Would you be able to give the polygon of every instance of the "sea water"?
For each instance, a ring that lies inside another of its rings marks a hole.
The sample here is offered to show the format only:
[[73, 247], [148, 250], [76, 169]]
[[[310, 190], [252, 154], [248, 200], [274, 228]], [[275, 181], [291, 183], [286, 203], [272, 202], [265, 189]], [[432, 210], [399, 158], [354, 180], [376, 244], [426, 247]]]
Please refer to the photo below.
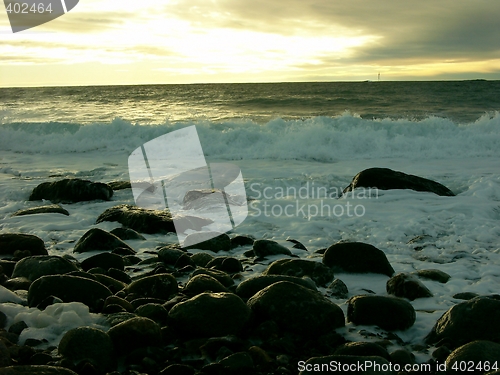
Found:
[[[240, 167], [244, 180], [249, 206], [248, 218], [231, 233], [276, 240], [302, 258], [321, 261], [321, 255], [314, 252], [339, 241], [359, 241], [371, 244], [384, 251], [396, 272], [410, 272], [422, 269], [439, 269], [452, 276], [446, 284], [422, 280], [435, 296], [412, 301], [418, 315], [415, 325], [406, 331], [396, 332], [405, 346], [418, 345], [445, 310], [459, 302], [452, 295], [466, 291], [481, 294], [498, 293], [500, 283], [500, 81], [466, 81], [462, 82], [384, 82], [137, 86], [0, 89], [0, 233], [30, 233], [43, 238], [50, 255], [70, 254], [81, 260], [93, 254], [72, 254], [74, 243], [89, 229], [95, 226], [109, 231], [121, 224], [109, 222], [95, 224], [96, 217], [106, 209], [118, 204], [134, 204], [131, 189], [116, 191], [110, 202], [96, 201], [62, 205], [71, 215], [47, 214], [11, 217], [15, 211], [43, 204], [27, 201], [32, 189], [40, 183], [71, 177], [103, 182], [129, 179], [127, 161], [131, 152], [149, 140], [195, 124], [207, 163], [229, 162]], [[341, 195], [356, 173], [370, 167], [385, 167], [438, 181], [452, 190], [456, 197], [442, 197], [430, 193], [407, 190], [358, 190], [353, 194]], [[337, 273], [336, 277], [346, 282], [350, 296], [372, 292], [385, 295], [386, 276]], [[176, 235], [146, 235], [146, 241], [126, 241], [144, 258], [159, 245], [177, 242]], [[383, 332], [373, 327], [356, 327], [349, 324], [338, 332], [353, 340], [366, 340], [365, 331], [373, 332], [375, 340], [384, 337]], [[4, 311], [12, 322], [24, 319], [35, 311], [12, 306]], [[98, 324], [81, 306], [71, 305], [68, 309], [82, 315], [82, 322]], [[250, 266], [242, 275], [246, 278], [264, 270], [270, 260]], [[64, 330], [56, 316], [46, 330], [59, 332], [51, 342], [56, 344]], [[309, 251], [292, 248], [289, 238], [300, 241]], [[243, 249], [234, 249], [231, 254], [243, 260]], [[345, 300], [332, 299], [346, 312]], [[74, 317], [66, 327], [73, 327], [79, 320]]]

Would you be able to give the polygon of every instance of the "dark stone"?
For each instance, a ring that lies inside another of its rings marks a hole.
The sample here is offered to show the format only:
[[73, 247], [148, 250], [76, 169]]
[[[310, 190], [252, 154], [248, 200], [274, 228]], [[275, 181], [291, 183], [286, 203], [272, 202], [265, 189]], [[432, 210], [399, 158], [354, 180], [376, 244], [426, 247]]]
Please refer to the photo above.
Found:
[[229, 292], [229, 290], [225, 287], [216, 279], [211, 276], [203, 274], [198, 274], [190, 279], [184, 288], [183, 293], [190, 295], [195, 295], [200, 294], [206, 292]]
[[234, 280], [225, 272], [213, 269], [202, 268], [198, 268], [191, 274], [191, 278], [195, 277], [197, 275], [208, 275], [214, 278], [220, 282], [220, 283], [226, 287], [230, 287], [234, 284]]
[[231, 248], [231, 244], [229, 236], [225, 233], [213, 232], [200, 232], [189, 234], [185, 239], [183, 245], [184, 249], [196, 249], [207, 250], [215, 252], [224, 251], [229, 251]]
[[103, 274], [95, 274], [97, 281], [106, 286], [112, 293], [116, 293], [126, 288], [127, 286], [128, 285], [123, 282], [119, 281], [107, 275]]
[[98, 329], [87, 327], [79, 327], [70, 330], [64, 334], [59, 344], [58, 349], [59, 353], [65, 358], [69, 359], [77, 367], [82, 361], [88, 361], [98, 368], [104, 371], [111, 371], [115, 366], [114, 351], [113, 344], [108, 334]]
[[342, 280], [338, 279], [336, 279], [328, 286], [328, 290], [329, 290], [331, 296], [338, 298], [344, 299], [348, 297], [348, 289], [346, 285]]
[[173, 322], [173, 326], [181, 333], [197, 337], [210, 337], [223, 336], [233, 334], [237, 334], [243, 330], [249, 321], [251, 313], [249, 307], [245, 304], [241, 298], [231, 293], [202, 293], [186, 301], [178, 303], [170, 310], [169, 316]]
[[334, 279], [333, 270], [321, 263], [314, 261], [302, 259], [280, 259], [271, 263], [268, 267], [261, 275], [283, 275], [299, 277], [309, 277], [319, 286], [325, 286]]
[[394, 270], [388, 261], [384, 252], [369, 244], [357, 242], [349, 242], [347, 243], [337, 243], [329, 247], [325, 252], [323, 256], [323, 263], [337, 272], [358, 273], [377, 273], [386, 275], [390, 277], [394, 274]]
[[114, 235], [99, 228], [92, 228], [83, 235], [76, 243], [73, 251], [76, 253], [80, 253], [92, 251], [97, 250], [102, 250], [111, 251], [117, 248], [125, 248], [133, 250], [124, 242]]
[[[125, 204], [112, 207], [106, 210], [97, 218], [96, 223], [107, 221], [120, 223], [124, 226], [132, 229], [138, 232], [150, 234], [176, 232], [171, 213], [167, 210], [149, 210], [134, 206]], [[187, 229], [200, 230], [204, 226], [210, 224], [211, 220], [190, 216], [185, 216], [181, 218], [184, 220], [183, 227]]]
[[39, 185], [34, 189], [29, 198], [30, 201], [43, 200], [43, 199], [52, 201], [53, 203], [64, 202], [74, 203], [75, 202], [95, 200], [110, 200], [113, 195], [113, 191], [107, 184], [78, 179], [65, 179], [60, 181], [50, 182], [46, 182]]
[[408, 364], [415, 364], [415, 355], [411, 352], [405, 349], [396, 349], [396, 350], [390, 353], [390, 362], [398, 364], [402, 367], [403, 367]]
[[232, 238], [231, 239], [231, 249], [233, 249], [240, 246], [244, 246], [253, 245], [255, 239], [249, 236], [243, 235], [238, 235]]
[[420, 177], [403, 173], [386, 168], [370, 168], [358, 173], [347, 187], [343, 190], [343, 194], [347, 193], [359, 187], [370, 188], [377, 188], [382, 190], [399, 189], [408, 189], [425, 192], [431, 192], [441, 196], [455, 196], [455, 194], [443, 185], [434, 181]]
[[158, 256], [159, 260], [168, 265], [175, 265], [179, 258], [184, 255], [187, 254], [186, 251], [170, 246], [166, 246], [161, 248], [158, 250]]
[[69, 216], [69, 212], [60, 206], [60, 205], [55, 204], [53, 205], [49, 205], [30, 208], [17, 211], [11, 215], [12, 217], [17, 216], [32, 215], [32, 214], [55, 213], [62, 214], [68, 216]]
[[179, 364], [171, 364], [162, 370], [159, 374], [160, 375], [194, 375], [196, 370], [192, 367], [187, 365]]
[[113, 268], [109, 268], [107, 272], [108, 275], [116, 280], [120, 281], [129, 285], [132, 281], [131, 277], [124, 271], [120, 269]]
[[15, 251], [20, 250], [27, 250], [33, 255], [49, 255], [45, 247], [43, 240], [36, 236], [27, 234], [11, 233], [5, 233], [0, 235], [0, 255], [13, 255]]
[[20, 335], [24, 329], [28, 328], [28, 325], [23, 321], [19, 321], [15, 323], [14, 323], [9, 327], [8, 332], [11, 333], [18, 335]]
[[105, 299], [112, 294], [110, 290], [99, 282], [84, 278], [75, 276], [61, 275], [53, 275], [49, 276], [44, 276], [39, 278], [32, 283], [28, 292], [28, 303], [30, 307], [34, 307], [51, 295], [59, 298], [65, 302], [81, 302], [88, 306], [91, 310], [96, 311], [99, 309]]
[[395, 330], [404, 330], [410, 327], [414, 324], [416, 318], [416, 314], [412, 305], [407, 301], [403, 299], [393, 297], [369, 295], [360, 295], [348, 299], [347, 320], [357, 325], [376, 325], [383, 329], [390, 331]]
[[379, 345], [371, 342], [350, 342], [338, 346], [335, 350], [334, 355], [339, 355], [362, 356], [376, 356], [384, 358], [389, 361], [392, 359], [386, 349]]
[[39, 256], [33, 256], [24, 258], [17, 262], [13, 271], [12, 276], [13, 278], [20, 277], [24, 277], [32, 281], [34, 281], [40, 277], [47, 275], [65, 274], [74, 271], [78, 271], [77, 266], [64, 258], [57, 256], [41, 255]]
[[476, 293], [470, 292], [461, 292], [453, 295], [452, 297], [456, 299], [466, 300], [470, 300], [474, 298], [480, 296]]
[[433, 295], [428, 288], [417, 279], [411, 275], [407, 273], [399, 273], [387, 281], [386, 288], [388, 294], [394, 295], [398, 297], [406, 298], [412, 301], [418, 298], [423, 298], [432, 297]]
[[87, 271], [95, 267], [100, 267], [106, 270], [113, 268], [121, 270], [124, 270], [124, 262], [122, 257], [118, 255], [111, 253], [101, 253], [92, 256], [86, 259], [81, 262], [81, 266], [84, 271]]
[[[333, 363], [340, 367], [338, 371], [347, 375], [357, 375], [361, 374], [366, 375], [393, 375], [397, 374], [389, 369], [393, 368], [388, 360], [384, 358], [375, 356], [356, 356], [332, 355], [328, 356], [311, 358], [301, 365], [299, 363], [299, 375], [332, 375], [330, 364]], [[359, 363], [365, 365], [366, 363], [370, 363], [372, 367], [363, 367], [362, 370], [358, 368]], [[353, 369], [354, 371], [342, 370], [342, 365]]]
[[16, 277], [8, 280], [3, 283], [3, 286], [8, 289], [12, 291], [19, 290], [28, 290], [30, 285], [31, 285], [32, 281], [24, 277]]
[[107, 333], [113, 342], [116, 351], [120, 354], [129, 353], [136, 349], [151, 346], [160, 346], [162, 343], [161, 329], [159, 325], [152, 320], [144, 317], [134, 317], [134, 318], [126, 320], [113, 326]]
[[69, 369], [62, 367], [51, 366], [27, 365], [20, 366], [12, 366], [0, 368], [0, 375], [78, 375], [77, 373]]
[[292, 276], [276, 275], [267, 275], [263, 276], [261, 275], [259, 276], [253, 277], [242, 282], [237, 286], [236, 290], [236, 294], [242, 298], [247, 299], [251, 297], [261, 290], [269, 286], [278, 282], [283, 281], [291, 282], [309, 289], [316, 291], [316, 286], [310, 281], [300, 278]]
[[306, 251], [308, 251], [306, 247], [299, 241], [291, 238], [287, 238], [286, 242], [287, 241], [288, 241], [294, 244], [293, 247], [294, 248]]
[[139, 316], [148, 318], [163, 326], [167, 323], [168, 319], [168, 311], [160, 304], [153, 303], [149, 303], [140, 306], [135, 310], [135, 314]]
[[11, 277], [12, 274], [14, 269], [17, 262], [15, 261], [4, 259], [0, 259], [0, 274], [1, 276], [3, 270], [3, 274], [8, 277]]
[[199, 267], [206, 267], [207, 264], [214, 258], [211, 254], [202, 252], [194, 254], [190, 256], [195, 265]]
[[132, 304], [128, 301], [115, 295], [114, 295], [107, 297], [104, 303], [104, 308], [109, 305], [117, 305], [122, 307], [127, 311], [132, 313], [135, 309]]
[[130, 181], [113, 181], [108, 183], [107, 183], [114, 191], [127, 189], [132, 187]]
[[274, 255], [278, 255], [283, 254], [288, 256], [292, 255], [291, 251], [287, 248], [283, 246], [272, 240], [261, 239], [257, 240], [253, 243], [253, 251], [256, 257], [264, 257]]
[[229, 273], [230, 274], [237, 273], [243, 271], [243, 267], [240, 261], [234, 257], [226, 256], [220, 256], [214, 258], [208, 263], [206, 264], [206, 268], [212, 268]]
[[500, 343], [500, 296], [481, 296], [455, 305], [445, 312], [438, 320], [425, 340], [428, 344], [433, 344], [445, 339], [449, 348], [453, 349], [472, 341], [479, 340], [486, 340]]
[[133, 229], [125, 228], [116, 228], [112, 230], [109, 232], [122, 240], [146, 240], [146, 238], [134, 230]]
[[249, 353], [243, 352], [237, 352], [239, 353], [234, 353], [226, 357], [219, 361], [219, 363], [224, 369], [226, 371], [230, 374], [248, 374], [253, 373], [254, 368], [254, 364], [252, 358]]
[[450, 275], [440, 270], [434, 269], [429, 269], [425, 270], [419, 270], [412, 273], [412, 274], [416, 274], [417, 276], [421, 278], [428, 279], [442, 283], [446, 283], [451, 277]]
[[248, 300], [247, 304], [252, 310], [259, 321], [272, 320], [276, 322], [283, 330], [303, 336], [309, 336], [313, 337], [327, 333], [345, 325], [344, 315], [341, 308], [317, 292], [293, 283], [283, 281], [271, 285], [258, 292]]
[[156, 298], [167, 300], [178, 292], [177, 280], [170, 274], [162, 273], [160, 274], [150, 275], [134, 281], [125, 289], [128, 294], [133, 293], [143, 297]]
[[[491, 366], [497, 362], [497, 369], [500, 356], [500, 344], [489, 341], [482, 340], [478, 340], [466, 344], [456, 349], [447, 357], [446, 362], [447, 373], [483, 374], [489, 370], [493, 370]], [[488, 370], [485, 368], [486, 362], [490, 366]]]

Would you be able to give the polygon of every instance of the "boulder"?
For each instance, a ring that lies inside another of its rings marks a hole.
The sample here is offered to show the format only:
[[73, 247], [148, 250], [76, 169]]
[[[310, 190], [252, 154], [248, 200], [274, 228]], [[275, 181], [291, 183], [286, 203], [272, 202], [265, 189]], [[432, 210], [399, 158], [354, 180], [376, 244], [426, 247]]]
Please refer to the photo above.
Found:
[[134, 317], [117, 324], [108, 330], [108, 334], [114, 345], [116, 351], [120, 354], [124, 354], [129, 353], [136, 349], [151, 346], [161, 346], [162, 342], [161, 327], [151, 319], [143, 317]]
[[73, 252], [77, 253], [90, 252], [88, 251], [101, 250], [111, 251], [117, 248], [124, 248], [132, 250], [130, 246], [114, 235], [99, 228], [93, 228], [88, 231], [79, 239], [75, 245]]
[[263, 275], [283, 275], [299, 277], [309, 277], [319, 286], [325, 286], [334, 279], [334, 274], [332, 269], [321, 263], [314, 261], [303, 259], [285, 259], [274, 260], [262, 274]]
[[211, 276], [203, 274], [198, 274], [189, 280], [182, 292], [188, 295], [195, 295], [200, 294], [206, 292], [229, 292], [229, 290], [217, 280]]
[[391, 357], [385, 348], [375, 343], [371, 342], [350, 342], [341, 345], [336, 348], [334, 352], [335, 355], [365, 356], [376, 356], [384, 358], [389, 361], [391, 361]]
[[255, 239], [249, 236], [245, 235], [236, 235], [235, 237], [231, 238], [231, 247], [232, 249], [236, 248], [240, 246], [244, 246], [253, 245]]
[[113, 191], [107, 184], [78, 179], [66, 179], [53, 182], [46, 182], [39, 185], [33, 190], [29, 198], [30, 201], [41, 200], [49, 200], [54, 203], [63, 202], [73, 203], [82, 201], [99, 200], [110, 200], [113, 195]]
[[68, 216], [69, 216], [69, 212], [57, 204], [53, 204], [55, 205], [48, 205], [30, 208], [17, 211], [10, 216], [20, 216], [36, 214], [49, 213], [55, 213], [62, 214]]
[[369, 168], [357, 174], [348, 186], [343, 191], [343, 195], [359, 187], [370, 188], [377, 188], [382, 190], [399, 189], [409, 189], [424, 192], [431, 192], [441, 196], [456, 196], [453, 192], [443, 185], [435, 181], [416, 176], [403, 173], [386, 168]]
[[79, 327], [70, 330], [65, 333], [60, 342], [58, 348], [59, 353], [65, 358], [69, 360], [76, 366], [86, 360], [96, 367], [104, 371], [112, 371], [115, 366], [114, 351], [113, 344], [108, 334], [98, 329], [90, 327]]
[[167, 246], [160, 248], [158, 251], [158, 256], [159, 260], [168, 265], [175, 265], [176, 263], [182, 256], [187, 254], [188, 253], [184, 250], [179, 249], [171, 246]]
[[169, 316], [173, 323], [173, 326], [179, 333], [197, 337], [214, 337], [237, 334], [243, 330], [249, 321], [251, 314], [250, 308], [245, 304], [241, 298], [232, 293], [202, 293], [186, 301], [177, 304], [169, 311]]
[[309, 280], [304, 279], [293, 276], [275, 275], [264, 275], [266, 276], [258, 275], [260, 276], [253, 277], [242, 282], [238, 285], [236, 289], [236, 293], [243, 299], [248, 299], [261, 290], [269, 286], [278, 282], [283, 281], [291, 282], [304, 287], [312, 290], [317, 292], [316, 286]]
[[340, 279], [336, 279], [328, 286], [328, 290], [330, 295], [336, 298], [339, 298], [344, 299], [348, 297], [348, 292], [349, 294], [348, 288], [345, 283], [341, 280]]
[[81, 302], [89, 307], [92, 311], [98, 311], [103, 304], [105, 299], [112, 294], [110, 290], [99, 282], [89, 279], [76, 276], [62, 275], [52, 275], [48, 276], [43, 276], [34, 281], [31, 285], [28, 292], [28, 303], [30, 307], [35, 307], [49, 297], [53, 296], [58, 298], [65, 302]]
[[[141, 233], [153, 234], [158, 233], [167, 233], [176, 231], [172, 217], [168, 210], [149, 210], [134, 206], [125, 204], [112, 207], [106, 210], [97, 218], [96, 223], [107, 221], [120, 223], [124, 226]], [[182, 227], [200, 231], [202, 227], [211, 223], [212, 221], [207, 219], [191, 216], [184, 216], [178, 220], [185, 220]]]
[[183, 245], [184, 249], [196, 249], [207, 250], [215, 252], [224, 251], [229, 251], [231, 248], [231, 242], [229, 237], [226, 233], [214, 232], [200, 232], [189, 234], [185, 239]]
[[393, 297], [370, 295], [360, 295], [348, 299], [347, 320], [357, 325], [376, 325], [388, 331], [399, 330], [404, 330], [410, 328], [414, 323], [416, 318], [416, 314], [412, 305], [407, 301], [403, 299]]
[[432, 297], [433, 295], [427, 287], [415, 277], [407, 273], [399, 273], [388, 280], [386, 286], [387, 293], [394, 295], [398, 297], [406, 298], [412, 301], [418, 298], [423, 298]]
[[13, 255], [15, 251], [20, 250], [22, 251], [27, 250], [33, 255], [49, 255], [45, 247], [43, 240], [36, 236], [27, 234], [13, 233], [5, 233], [0, 235], [0, 255]]
[[15, 266], [12, 274], [12, 278], [21, 277], [27, 278], [29, 280], [33, 281], [45, 275], [50, 275], [65, 274], [74, 271], [78, 271], [78, 269], [74, 263], [72, 263], [66, 259], [58, 256], [40, 255], [38, 256], [33, 256], [24, 258], [18, 261]]
[[478, 340], [466, 344], [456, 349], [447, 357], [446, 362], [447, 373], [478, 374], [482, 374], [499, 368], [500, 356], [500, 344], [489, 341], [482, 340]]
[[432, 344], [440, 342], [445, 343], [448, 348], [453, 349], [475, 340], [486, 340], [500, 343], [500, 295], [477, 297], [453, 306], [441, 316], [425, 339], [427, 343]]
[[218, 256], [209, 261], [206, 265], [206, 268], [211, 268], [232, 274], [244, 271], [243, 270], [243, 266], [239, 260], [233, 257], [227, 256]]
[[220, 283], [226, 287], [230, 287], [234, 284], [234, 280], [225, 272], [213, 269], [202, 268], [198, 268], [192, 273], [190, 277], [192, 278], [196, 276], [201, 274], [208, 275], [214, 278], [220, 282]]
[[283, 246], [272, 240], [261, 239], [254, 241], [253, 245], [253, 249], [255, 256], [260, 257], [264, 257], [274, 255], [279, 255], [281, 254], [290, 256], [292, 255], [291, 251], [287, 248]]
[[133, 293], [142, 297], [153, 298], [157, 298], [163, 300], [167, 300], [178, 292], [178, 287], [176, 279], [171, 274], [163, 273], [147, 276], [139, 279], [132, 282], [125, 290], [127, 294]]
[[394, 270], [390, 264], [384, 252], [369, 244], [357, 242], [343, 242], [331, 245], [325, 252], [323, 256], [323, 263], [337, 272], [358, 273], [377, 273], [386, 275], [390, 277], [394, 274]]
[[247, 303], [254, 313], [258, 321], [273, 320], [282, 330], [302, 336], [313, 337], [327, 333], [345, 325], [344, 315], [340, 307], [323, 296], [319, 293], [291, 282], [283, 281], [271, 285], [258, 292], [249, 299]]
[[118, 255], [111, 253], [102, 253], [94, 255], [86, 259], [81, 262], [81, 266], [84, 271], [87, 271], [95, 267], [99, 267], [107, 271], [111, 268], [119, 269], [120, 270], [124, 270], [124, 261], [122, 257]]
[[298, 364], [299, 375], [325, 375], [338, 372], [343, 374], [352, 375], [357, 375], [361, 374], [366, 375], [393, 375], [397, 374], [391, 369], [393, 368], [390, 362], [384, 358], [376, 356], [333, 355], [328, 356], [311, 358], [306, 361], [300, 361]]
[[113, 190], [122, 190], [126, 189], [131, 188], [131, 184], [130, 181], [112, 181], [107, 183]]

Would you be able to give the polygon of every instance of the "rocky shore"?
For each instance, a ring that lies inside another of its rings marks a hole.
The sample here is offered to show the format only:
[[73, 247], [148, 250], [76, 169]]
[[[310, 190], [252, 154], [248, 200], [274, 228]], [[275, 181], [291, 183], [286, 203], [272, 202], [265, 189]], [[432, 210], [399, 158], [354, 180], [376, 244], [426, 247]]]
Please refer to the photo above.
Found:
[[[472, 373], [500, 374], [500, 295], [480, 296], [463, 293], [452, 296], [463, 301], [444, 312], [420, 345], [409, 345], [397, 334], [414, 326], [416, 319], [414, 300], [432, 297], [433, 291], [421, 282], [445, 283], [453, 277], [438, 269], [423, 269], [410, 273], [396, 273], [382, 250], [363, 242], [342, 242], [311, 252], [297, 240], [289, 240], [289, 245], [305, 254], [299, 257], [282, 243], [243, 235], [222, 234], [186, 249], [173, 244], [151, 249], [146, 260], [124, 241], [144, 239], [140, 233], [167, 233], [175, 230], [168, 211], [151, 211], [125, 205], [117, 205], [103, 212], [95, 222], [119, 222], [123, 227], [109, 231], [92, 227], [74, 245], [74, 254], [91, 253], [82, 262], [71, 256], [49, 254], [43, 240], [33, 235], [17, 233], [0, 234], [0, 375], [21, 374], [150, 374], [173, 375], [331, 373], [331, 363], [345, 365], [343, 373], [389, 374], [431, 374], [444, 373], [438, 365], [446, 363], [448, 373], [464, 373], [461, 363], [473, 363]], [[114, 193], [107, 184], [65, 180], [57, 185], [42, 184], [29, 199], [48, 199], [55, 203], [110, 199]], [[56, 346], [52, 344], [54, 336], [23, 339], [34, 319], [42, 320], [57, 316], [58, 322], [77, 322], [83, 316], [93, 323], [56, 332], [62, 337]], [[353, 294], [338, 274], [377, 274], [387, 278], [386, 295], [374, 294], [366, 284], [365, 294]], [[395, 172], [381, 188], [388, 189], [387, 182], [401, 177], [407, 185], [416, 181], [415, 191], [430, 185], [437, 195], [454, 196], [442, 185]], [[377, 336], [366, 332], [366, 340], [353, 342], [342, 332], [346, 324], [363, 335], [366, 326], [378, 326], [381, 333]], [[61, 206], [53, 204], [14, 214], [18, 216], [49, 212], [69, 215]], [[346, 193], [357, 186], [377, 187], [367, 179], [372, 171], [354, 179]], [[373, 367], [359, 370], [349, 364], [371, 363]], [[204, 225], [192, 217], [186, 217], [194, 229]], [[14, 305], [25, 307], [24, 314], [15, 314]], [[429, 359], [423, 364], [417, 360], [423, 352]], [[46, 312], [33, 319], [32, 312]], [[395, 188], [402, 188], [398, 181]]]

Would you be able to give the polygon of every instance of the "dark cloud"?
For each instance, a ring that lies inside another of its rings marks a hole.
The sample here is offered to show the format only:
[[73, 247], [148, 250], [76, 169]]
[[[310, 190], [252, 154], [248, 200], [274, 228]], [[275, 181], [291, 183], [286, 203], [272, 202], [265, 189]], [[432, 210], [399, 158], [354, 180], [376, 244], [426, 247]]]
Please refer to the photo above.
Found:
[[[500, 49], [498, 39], [500, 32], [500, 23], [497, 18], [500, 13], [500, 1], [488, 0], [443, 0], [439, 1], [421, 0], [417, 2], [385, 0], [374, 1], [370, 0], [331, 1], [301, 0], [242, 0], [238, 1], [228, 0], [181, 0], [176, 5], [167, 7], [166, 11], [189, 21], [195, 26], [204, 27], [222, 27], [290, 35], [346, 36], [369, 35], [380, 37], [373, 44], [356, 49], [355, 54], [348, 62], [383, 64], [398, 61], [402, 63], [455, 59], [472, 60], [488, 59], [498, 55]], [[328, 61], [328, 57], [324, 57], [324, 61]]]

